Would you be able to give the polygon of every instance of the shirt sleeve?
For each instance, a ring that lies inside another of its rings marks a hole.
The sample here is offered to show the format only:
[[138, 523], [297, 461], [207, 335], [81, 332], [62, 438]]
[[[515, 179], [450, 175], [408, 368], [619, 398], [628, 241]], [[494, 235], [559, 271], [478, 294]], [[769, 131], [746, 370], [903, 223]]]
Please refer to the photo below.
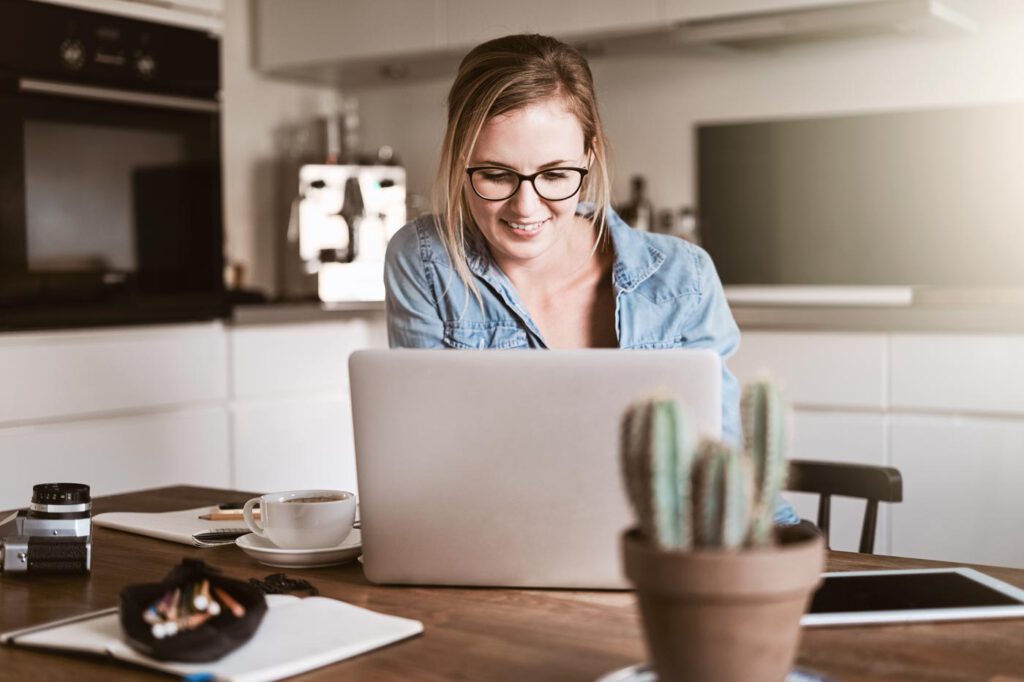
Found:
[[722, 362], [722, 440], [733, 445], [740, 445], [742, 438], [739, 411], [739, 385], [736, 378], [727, 367], [726, 362], [735, 352], [739, 344], [739, 330], [728, 306], [722, 286], [711, 258], [703, 249], [695, 247], [696, 264], [700, 282], [700, 299], [690, 325], [691, 334], [686, 345], [690, 347], [701, 347], [713, 349], [720, 355]]
[[420, 240], [416, 222], [404, 226], [389, 242], [386, 254], [384, 272], [385, 300], [389, 346], [393, 348], [435, 348], [442, 347], [444, 327], [420, 251]]

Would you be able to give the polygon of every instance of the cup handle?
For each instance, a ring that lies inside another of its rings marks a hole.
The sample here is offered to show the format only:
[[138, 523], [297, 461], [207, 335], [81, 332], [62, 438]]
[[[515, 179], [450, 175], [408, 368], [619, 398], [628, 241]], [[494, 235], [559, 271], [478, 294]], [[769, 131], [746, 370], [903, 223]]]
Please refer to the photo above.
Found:
[[248, 528], [255, 534], [261, 537], [267, 538], [263, 525], [255, 519], [252, 511], [254, 506], [261, 502], [261, 498], [252, 498], [246, 502], [243, 508], [243, 518]]

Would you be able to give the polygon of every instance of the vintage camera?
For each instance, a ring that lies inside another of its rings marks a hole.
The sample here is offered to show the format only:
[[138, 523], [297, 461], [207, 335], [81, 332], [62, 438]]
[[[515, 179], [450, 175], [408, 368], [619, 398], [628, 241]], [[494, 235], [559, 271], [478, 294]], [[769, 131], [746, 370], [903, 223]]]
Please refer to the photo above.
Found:
[[0, 565], [3, 571], [38, 573], [88, 573], [91, 568], [92, 534], [90, 489], [88, 485], [73, 483], [49, 483], [34, 485], [30, 506], [0, 526]]

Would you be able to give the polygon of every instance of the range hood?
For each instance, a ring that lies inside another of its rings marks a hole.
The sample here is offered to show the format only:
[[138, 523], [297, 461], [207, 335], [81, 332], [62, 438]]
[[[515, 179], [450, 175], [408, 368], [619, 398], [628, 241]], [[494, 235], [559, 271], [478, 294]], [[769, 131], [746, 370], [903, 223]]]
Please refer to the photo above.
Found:
[[959, 7], [949, 0], [852, 0], [811, 6], [806, 8], [723, 16], [686, 22], [675, 29], [674, 40], [684, 45], [717, 45], [743, 50], [765, 49], [815, 41], [893, 34], [919, 33], [932, 34], [974, 32], [977, 28], [976, 22]]

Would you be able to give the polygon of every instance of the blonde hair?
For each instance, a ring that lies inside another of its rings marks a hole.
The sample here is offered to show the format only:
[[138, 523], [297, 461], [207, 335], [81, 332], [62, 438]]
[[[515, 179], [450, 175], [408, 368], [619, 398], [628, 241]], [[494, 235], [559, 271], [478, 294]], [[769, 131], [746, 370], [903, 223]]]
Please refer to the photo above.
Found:
[[551, 37], [533, 34], [504, 36], [481, 44], [464, 56], [448, 96], [448, 121], [433, 196], [434, 219], [455, 271], [482, 305], [480, 294], [467, 265], [467, 245], [471, 240], [478, 251], [484, 251], [483, 238], [472, 216], [464, 193], [468, 179], [465, 171], [481, 130], [489, 119], [552, 98], [559, 98], [580, 123], [584, 134], [585, 150], [593, 160], [580, 192], [580, 200], [594, 205], [595, 211], [591, 219], [598, 226], [597, 247], [606, 237], [606, 209], [610, 201], [610, 186], [607, 143], [599, 115], [591, 71], [586, 60], [578, 50]]

